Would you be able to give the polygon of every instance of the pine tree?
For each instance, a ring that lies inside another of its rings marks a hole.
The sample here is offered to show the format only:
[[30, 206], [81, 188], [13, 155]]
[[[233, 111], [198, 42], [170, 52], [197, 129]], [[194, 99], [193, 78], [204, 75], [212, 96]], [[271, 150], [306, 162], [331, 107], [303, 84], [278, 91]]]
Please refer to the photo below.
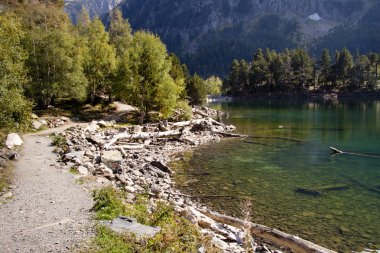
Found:
[[262, 50], [258, 49], [254, 57], [252, 62], [249, 76], [249, 80], [250, 86], [257, 87], [262, 85], [268, 82], [269, 76], [269, 65], [263, 54]]
[[293, 78], [293, 84], [296, 89], [299, 90], [305, 89], [311, 82], [312, 78], [313, 70], [313, 64], [312, 60], [307, 52], [303, 49], [297, 49], [293, 52], [291, 62], [292, 60]]
[[331, 80], [331, 73], [332, 61], [328, 49], [324, 49], [322, 53], [320, 64], [320, 82], [324, 85], [328, 84]]
[[350, 52], [347, 48], [344, 48], [340, 53], [338, 59], [336, 69], [337, 67], [337, 74], [338, 80], [340, 80], [341, 81], [343, 86], [345, 86], [347, 82], [347, 79], [350, 77], [351, 71], [353, 67], [353, 58]]
[[140, 109], [141, 116], [140, 123], [142, 123], [144, 119], [148, 119], [148, 113], [153, 110], [160, 112], [163, 118], [170, 116], [182, 91], [183, 87], [177, 84], [170, 74], [172, 63], [168, 56], [165, 46], [158, 37], [150, 33], [141, 31], [135, 33], [127, 53], [124, 56], [119, 70], [124, 74], [119, 83], [121, 93], [118, 95], [123, 98]]
[[205, 102], [207, 93], [207, 89], [204, 81], [201, 77], [196, 74], [194, 74], [188, 81], [186, 89], [192, 103], [193, 104], [197, 105], [202, 104]]

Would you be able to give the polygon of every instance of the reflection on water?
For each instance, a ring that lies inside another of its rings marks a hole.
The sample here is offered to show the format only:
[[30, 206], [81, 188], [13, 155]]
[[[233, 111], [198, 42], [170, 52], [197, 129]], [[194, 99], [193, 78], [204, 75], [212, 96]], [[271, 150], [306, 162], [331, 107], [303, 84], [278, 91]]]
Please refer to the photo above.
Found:
[[[223, 121], [236, 125], [239, 132], [259, 137], [282, 137], [280, 138], [251, 138], [243, 140], [224, 140], [220, 144], [204, 146], [192, 153], [187, 154], [184, 160], [173, 164], [177, 169], [177, 183], [184, 192], [200, 195], [227, 195], [231, 198], [215, 198], [206, 199], [207, 204], [218, 210], [231, 214], [240, 215], [240, 204], [245, 197], [253, 200], [253, 221], [278, 228], [290, 233], [296, 234], [315, 242], [340, 251], [359, 250], [365, 248], [380, 249], [380, 159], [375, 157], [380, 155], [380, 101], [346, 101], [338, 103], [331, 103], [279, 101], [265, 102], [218, 104], [215, 108], [229, 112], [230, 116]], [[346, 151], [370, 154], [375, 158], [347, 155], [330, 156], [329, 146]], [[295, 191], [300, 188], [307, 191]]]

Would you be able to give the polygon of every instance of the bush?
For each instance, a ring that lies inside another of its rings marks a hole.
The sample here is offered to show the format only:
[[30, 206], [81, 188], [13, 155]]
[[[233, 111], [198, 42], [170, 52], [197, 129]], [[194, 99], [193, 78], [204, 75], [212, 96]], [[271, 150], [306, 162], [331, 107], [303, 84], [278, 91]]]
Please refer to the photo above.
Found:
[[191, 120], [193, 115], [192, 114], [192, 109], [190, 105], [189, 107], [188, 101], [184, 100], [180, 100], [182, 101], [178, 101], [177, 104], [173, 118], [174, 119], [177, 121], [184, 121]]
[[61, 134], [57, 134], [52, 136], [52, 145], [56, 147], [60, 148], [64, 150], [66, 149], [66, 140], [65, 136], [64, 136]]
[[6, 129], [7, 131], [14, 130], [19, 130], [23, 131], [28, 129], [31, 121], [32, 103], [26, 100], [22, 94], [16, 89], [9, 90], [0, 90], [0, 128]]

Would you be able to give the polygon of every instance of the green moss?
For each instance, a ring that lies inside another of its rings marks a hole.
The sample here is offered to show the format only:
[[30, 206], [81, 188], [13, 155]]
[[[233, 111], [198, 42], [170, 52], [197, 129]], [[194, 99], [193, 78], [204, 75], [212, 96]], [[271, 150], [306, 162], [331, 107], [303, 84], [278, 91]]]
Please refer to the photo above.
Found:
[[110, 220], [117, 217], [121, 215], [126, 215], [126, 207], [123, 203], [121, 193], [117, 191], [111, 187], [107, 187], [99, 190], [94, 191], [93, 195], [95, 203], [92, 210], [96, 212], [96, 218], [100, 220]]
[[76, 175], [80, 174], [78, 170], [77, 169], [72, 167], [72, 168], [69, 169], [69, 173]]

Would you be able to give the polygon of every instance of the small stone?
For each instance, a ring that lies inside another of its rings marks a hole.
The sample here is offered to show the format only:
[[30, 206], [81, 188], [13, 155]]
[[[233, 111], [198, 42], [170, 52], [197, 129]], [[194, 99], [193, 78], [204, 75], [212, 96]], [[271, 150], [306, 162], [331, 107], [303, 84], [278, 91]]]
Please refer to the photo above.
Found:
[[134, 187], [130, 186], [125, 186], [125, 190], [131, 193], [135, 193], [136, 191], [136, 189]]
[[134, 125], [132, 128], [132, 133], [134, 133], [134, 134], [142, 132], [142, 129], [140, 125]]
[[127, 193], [126, 196], [126, 201], [129, 203], [134, 203], [135, 197], [135, 195], [131, 193]]
[[97, 125], [102, 128], [106, 128], [109, 124], [107, 124], [104, 120], [100, 120], [102, 121], [97, 122]]
[[12, 191], [11, 193], [10, 191], [6, 193], [1, 196], [3, 199], [6, 199], [14, 197], [13, 196]]
[[87, 168], [83, 166], [79, 166], [77, 170], [78, 170], [78, 172], [82, 175], [88, 175], [89, 173], [88, 169]]

